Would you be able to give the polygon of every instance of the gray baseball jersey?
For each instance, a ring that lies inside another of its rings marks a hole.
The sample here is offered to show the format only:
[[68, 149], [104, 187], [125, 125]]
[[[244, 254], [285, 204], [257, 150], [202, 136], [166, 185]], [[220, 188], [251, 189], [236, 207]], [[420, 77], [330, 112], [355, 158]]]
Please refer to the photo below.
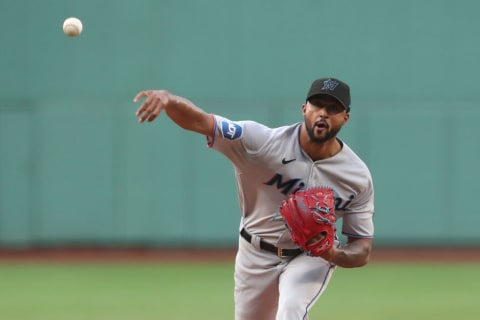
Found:
[[296, 248], [279, 212], [282, 201], [297, 190], [320, 186], [332, 187], [336, 195], [336, 216], [343, 219], [342, 232], [347, 236], [369, 238], [373, 237], [373, 189], [371, 176], [367, 167], [353, 151], [343, 142], [341, 151], [333, 157], [313, 162], [301, 148], [299, 142], [300, 123], [272, 129], [253, 121], [243, 121], [235, 122], [219, 116], [214, 116], [214, 130], [212, 135], [207, 138], [208, 145], [228, 157], [233, 164], [237, 181], [238, 197], [242, 214], [240, 229], [244, 228], [253, 236], [250, 243], [239, 237], [239, 245], [235, 262], [235, 320], [280, 320], [307, 319], [309, 310], [325, 290], [336, 266], [319, 257], [311, 257], [304, 253], [292, 258], [284, 258], [263, 250], [259, 244], [260, 239], [283, 249]]
[[373, 203], [374, 193], [371, 175], [365, 163], [342, 141], [342, 150], [334, 156], [324, 160], [312, 161], [300, 147], [299, 138], [300, 123], [272, 129], [253, 121], [241, 121], [235, 122], [219, 116], [215, 116], [214, 136], [208, 138], [208, 145], [227, 156], [233, 164], [235, 170], [239, 201], [242, 214], [243, 225], [251, 232], [279, 247], [290, 248], [295, 247], [279, 213], [279, 207], [282, 201], [295, 191], [318, 186], [327, 186], [335, 190], [336, 216], [343, 219], [342, 233], [350, 237], [373, 238]]

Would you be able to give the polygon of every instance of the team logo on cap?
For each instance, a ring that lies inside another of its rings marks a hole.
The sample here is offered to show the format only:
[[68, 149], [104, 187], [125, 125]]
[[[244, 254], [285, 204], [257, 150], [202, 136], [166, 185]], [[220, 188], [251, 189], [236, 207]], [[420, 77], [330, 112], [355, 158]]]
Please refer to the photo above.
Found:
[[331, 79], [328, 79], [323, 82], [323, 86], [321, 90], [332, 91], [336, 90], [335, 89], [339, 84], [340, 83]]

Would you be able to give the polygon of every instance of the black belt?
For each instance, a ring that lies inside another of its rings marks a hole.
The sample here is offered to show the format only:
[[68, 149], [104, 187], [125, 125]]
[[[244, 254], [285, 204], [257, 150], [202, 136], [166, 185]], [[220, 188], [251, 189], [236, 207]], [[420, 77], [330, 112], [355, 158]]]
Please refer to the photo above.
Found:
[[[260, 248], [262, 249], [273, 253], [279, 257], [283, 258], [290, 257], [294, 257], [304, 252], [300, 249], [282, 249], [262, 240], [260, 240]], [[243, 227], [240, 233], [243, 238], [250, 243], [251, 243], [252, 237], [245, 229]]]

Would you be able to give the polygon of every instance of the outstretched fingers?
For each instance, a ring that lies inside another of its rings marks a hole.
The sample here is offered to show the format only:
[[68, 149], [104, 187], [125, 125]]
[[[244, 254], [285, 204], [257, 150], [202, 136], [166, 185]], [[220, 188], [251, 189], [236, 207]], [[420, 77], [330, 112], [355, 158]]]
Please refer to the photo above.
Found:
[[147, 91], [141, 91], [134, 97], [133, 101], [134, 103], [138, 103], [143, 97], [146, 97], [145, 101], [143, 102], [137, 110], [135, 114], [139, 119], [140, 123], [141, 121], [142, 123], [141, 118], [143, 114], [147, 108], [148, 102], [148, 95]]
[[133, 101], [136, 103], [145, 97], [146, 99], [136, 111], [136, 115], [139, 119], [139, 122], [142, 123], [146, 120], [150, 122], [154, 120], [158, 115], [160, 108], [157, 106], [158, 102], [155, 96], [152, 91], [140, 91], [135, 97]]
[[162, 111], [169, 103], [169, 95], [168, 91], [164, 90], [148, 90], [146, 91], [142, 91], [137, 94], [133, 100], [135, 103], [139, 102], [142, 98], [146, 99], [144, 101], [136, 112], [136, 116], [139, 118], [139, 122], [142, 123], [146, 121], [150, 122], [156, 119], [157, 117]]

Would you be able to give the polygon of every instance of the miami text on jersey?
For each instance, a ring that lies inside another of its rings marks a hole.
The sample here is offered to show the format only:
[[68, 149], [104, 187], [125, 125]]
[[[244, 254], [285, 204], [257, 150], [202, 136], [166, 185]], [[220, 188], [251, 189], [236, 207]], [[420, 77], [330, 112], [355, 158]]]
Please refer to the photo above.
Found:
[[[281, 193], [287, 196], [296, 192], [304, 188], [306, 184], [299, 178], [289, 179], [284, 182], [281, 174], [277, 173], [268, 181], [263, 184], [267, 185], [272, 186], [277, 188]], [[354, 193], [350, 195], [348, 200], [345, 200], [338, 196], [335, 191], [336, 196], [335, 197], [335, 211], [348, 211], [347, 207], [352, 201], [355, 197]]]

